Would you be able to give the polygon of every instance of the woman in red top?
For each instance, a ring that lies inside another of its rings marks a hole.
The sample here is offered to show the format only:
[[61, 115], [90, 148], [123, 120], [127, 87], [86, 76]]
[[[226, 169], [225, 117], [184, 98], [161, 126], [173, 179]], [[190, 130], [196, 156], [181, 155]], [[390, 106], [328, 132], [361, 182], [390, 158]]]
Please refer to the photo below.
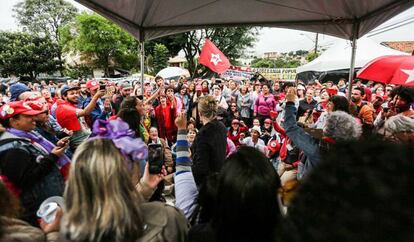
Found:
[[176, 109], [175, 105], [170, 102], [167, 103], [167, 99], [165, 95], [161, 95], [160, 98], [160, 103], [155, 109], [155, 116], [157, 120], [159, 135], [159, 137], [168, 140], [169, 144], [176, 142], [177, 128], [175, 124], [174, 121], [176, 117]]
[[[241, 122], [237, 119], [233, 119], [231, 125], [230, 129], [229, 129], [227, 137], [233, 141], [234, 144], [238, 149], [240, 145], [239, 139], [240, 141], [240, 134], [245, 132], [248, 131], [248, 127], [243, 123], [239, 123]], [[241, 125], [243, 126], [240, 126]]]

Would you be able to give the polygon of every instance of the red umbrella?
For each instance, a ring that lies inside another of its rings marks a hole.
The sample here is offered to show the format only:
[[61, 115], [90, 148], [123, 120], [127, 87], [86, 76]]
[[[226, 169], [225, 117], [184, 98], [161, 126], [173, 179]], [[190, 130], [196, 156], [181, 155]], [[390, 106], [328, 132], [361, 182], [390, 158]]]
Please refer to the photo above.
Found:
[[361, 69], [357, 72], [357, 78], [379, 82], [387, 84], [392, 84], [408, 86], [414, 86], [414, 56], [406, 55], [400, 55], [396, 56], [387, 56], [379, 57], [367, 64]]

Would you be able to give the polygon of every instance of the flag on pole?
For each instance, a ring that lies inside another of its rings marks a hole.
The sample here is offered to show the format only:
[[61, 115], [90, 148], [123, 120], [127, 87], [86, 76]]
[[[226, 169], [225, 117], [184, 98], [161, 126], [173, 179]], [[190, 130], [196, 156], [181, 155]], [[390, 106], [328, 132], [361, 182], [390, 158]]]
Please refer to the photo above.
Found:
[[208, 39], [205, 39], [205, 43], [201, 51], [199, 58], [199, 63], [202, 64], [207, 67], [214, 72], [220, 74], [226, 71], [230, 67], [230, 63], [226, 56]]

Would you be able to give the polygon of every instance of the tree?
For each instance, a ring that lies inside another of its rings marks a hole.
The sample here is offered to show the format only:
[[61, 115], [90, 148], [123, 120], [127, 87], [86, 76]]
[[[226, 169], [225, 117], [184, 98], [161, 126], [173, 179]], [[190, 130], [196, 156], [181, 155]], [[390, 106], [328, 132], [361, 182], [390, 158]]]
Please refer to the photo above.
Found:
[[[17, 18], [19, 25], [23, 26], [24, 30], [30, 33], [37, 34], [43, 37], [49, 37], [55, 44], [60, 44], [60, 31], [62, 27], [72, 22], [76, 16], [78, 10], [71, 4], [63, 0], [23, 0], [15, 5], [13, 10], [16, 14], [15, 17]], [[62, 62], [62, 46], [58, 45], [58, 59]]]
[[319, 54], [314, 52], [310, 52], [305, 56], [307, 57], [305, 57], [308, 62], [310, 62], [317, 58], [319, 55]]
[[153, 61], [154, 73], [152, 74], [156, 74], [157, 73], [168, 66], [169, 52], [166, 46], [162, 44], [155, 44], [153, 53], [154, 53]]
[[145, 42], [145, 54], [149, 56], [150, 55], [152, 56], [154, 53], [154, 48], [156, 44], [162, 44], [167, 48], [169, 53], [169, 57], [175, 57], [179, 52], [182, 48], [182, 43], [178, 42], [176, 36], [172, 35], [171, 36], [167, 36], [159, 38], [154, 40], [148, 41]]
[[300, 65], [300, 61], [296, 59], [290, 57], [287, 57], [283, 58], [272, 59], [262, 58], [257, 58], [255, 59], [251, 62], [251, 66], [255, 68], [295, 68], [299, 66]]
[[104, 69], [105, 76], [109, 76], [110, 72], [110, 67], [116, 67], [129, 70], [138, 66], [138, 42], [128, 33], [110, 21], [96, 14], [83, 13], [83, 14], [77, 16], [74, 25], [66, 26], [62, 31], [62, 40], [65, 46], [64, 51], [69, 52], [79, 53], [85, 61], [93, 64], [93, 66]]
[[26, 33], [0, 32], [0, 69], [3, 76], [15, 75], [18, 76], [28, 76], [32, 79], [36, 78], [39, 73], [52, 73], [59, 70], [60, 61], [58, 59], [58, 46], [49, 38]]

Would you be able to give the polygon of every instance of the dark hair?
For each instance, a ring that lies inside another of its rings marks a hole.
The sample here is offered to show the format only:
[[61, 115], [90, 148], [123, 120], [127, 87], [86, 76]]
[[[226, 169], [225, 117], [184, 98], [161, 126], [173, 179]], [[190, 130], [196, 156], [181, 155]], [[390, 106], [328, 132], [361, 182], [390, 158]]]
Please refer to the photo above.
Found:
[[279, 177], [269, 161], [261, 152], [254, 148], [250, 147], [241, 147], [235, 154], [231, 155], [224, 165], [220, 173], [218, 185], [216, 209], [213, 221], [213, 226], [217, 233], [216, 241], [270, 241], [274, 239], [275, 232], [282, 217], [278, 204], [277, 192], [281, 185]]
[[361, 96], [365, 95], [365, 89], [361, 87], [356, 87], [352, 89], [357, 90], [359, 90], [361, 94]]
[[393, 97], [397, 95], [403, 100], [408, 103], [410, 103], [414, 102], [414, 88], [412, 87], [403, 86], [399, 86], [395, 88], [391, 91], [391, 96]]
[[[322, 162], [308, 175], [298, 190], [289, 208], [288, 219], [289, 224], [293, 224], [296, 229], [287, 234], [297, 233], [299, 241], [392, 241], [397, 242], [414, 241], [414, 233], [411, 229], [414, 225], [414, 196], [411, 195], [414, 182], [414, 167], [412, 163], [414, 156], [413, 144], [395, 144], [381, 140], [366, 140], [359, 142], [349, 142], [335, 145], [323, 158]], [[293, 241], [287, 238], [282, 241]]]
[[165, 90], [165, 91], [169, 90], [173, 90], [174, 93], [175, 91], [175, 90], [173, 86], [171, 85], [170, 85], [166, 87]]
[[198, 199], [198, 203], [200, 207], [199, 214], [199, 223], [205, 223], [209, 222], [212, 218], [213, 217], [216, 205], [217, 194], [218, 178], [218, 173], [214, 173], [210, 175], [209, 175], [205, 183], [203, 183], [200, 187]]
[[134, 96], [128, 96], [124, 98], [120, 106], [120, 109], [131, 108], [136, 108], [137, 102], [138, 101], [136, 97]]
[[161, 79], [162, 81], [163, 79], [164, 78], [160, 76], [156, 76], [154, 80], [156, 82]]
[[136, 135], [136, 137], [142, 138], [140, 135], [140, 131], [139, 124], [140, 126], [141, 117], [139, 113], [136, 109], [135, 107], [133, 108], [121, 108], [117, 115], [117, 117], [121, 118], [122, 120], [128, 124], [130, 129], [134, 131]]
[[12, 117], [6, 119], [2, 119], [1, 122], [1, 123], [4, 127], [5, 128], [11, 128], [10, 124], [10, 120], [11, 118], [15, 119], [19, 119], [21, 115], [22, 114], [17, 114]]
[[269, 83], [267, 82], [265, 83], [263, 83], [262, 87], [265, 86], [267, 86], [270, 91], [271, 89], [271, 87]]
[[329, 101], [333, 103], [334, 105], [334, 110], [332, 111], [343, 111], [350, 114], [349, 103], [346, 97], [337, 95], [336, 95], [329, 97]]

